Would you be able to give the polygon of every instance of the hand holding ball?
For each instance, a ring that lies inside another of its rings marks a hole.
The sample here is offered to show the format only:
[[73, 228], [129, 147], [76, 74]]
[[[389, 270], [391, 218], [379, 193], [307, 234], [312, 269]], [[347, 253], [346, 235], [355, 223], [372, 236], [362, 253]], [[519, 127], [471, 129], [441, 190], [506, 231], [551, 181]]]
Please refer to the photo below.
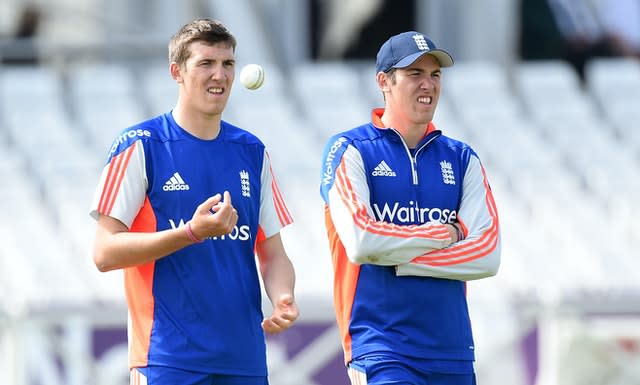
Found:
[[263, 85], [265, 77], [264, 70], [260, 65], [256, 64], [248, 64], [241, 69], [240, 76], [240, 82], [248, 89], [253, 90], [257, 89]]

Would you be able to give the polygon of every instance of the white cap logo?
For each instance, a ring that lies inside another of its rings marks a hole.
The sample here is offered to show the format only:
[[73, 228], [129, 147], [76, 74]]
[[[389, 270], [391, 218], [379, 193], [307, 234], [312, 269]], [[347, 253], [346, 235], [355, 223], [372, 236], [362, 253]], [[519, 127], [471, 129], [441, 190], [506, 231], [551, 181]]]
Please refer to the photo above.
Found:
[[417, 46], [420, 50], [429, 50], [429, 47], [426, 41], [424, 36], [420, 34], [417, 34], [412, 36]]

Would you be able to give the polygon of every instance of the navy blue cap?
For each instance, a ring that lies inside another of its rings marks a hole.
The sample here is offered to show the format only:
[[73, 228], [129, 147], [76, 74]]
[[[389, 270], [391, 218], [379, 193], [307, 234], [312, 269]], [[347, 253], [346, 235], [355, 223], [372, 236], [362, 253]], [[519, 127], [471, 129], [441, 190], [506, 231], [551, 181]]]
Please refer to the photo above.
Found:
[[408, 66], [424, 54], [428, 54], [433, 56], [438, 60], [441, 67], [449, 67], [453, 65], [453, 58], [449, 53], [441, 49], [438, 49], [432, 41], [424, 35], [415, 31], [408, 31], [391, 37], [382, 45], [377, 55], [376, 66], [376, 72], [387, 72], [393, 68], [403, 68]]

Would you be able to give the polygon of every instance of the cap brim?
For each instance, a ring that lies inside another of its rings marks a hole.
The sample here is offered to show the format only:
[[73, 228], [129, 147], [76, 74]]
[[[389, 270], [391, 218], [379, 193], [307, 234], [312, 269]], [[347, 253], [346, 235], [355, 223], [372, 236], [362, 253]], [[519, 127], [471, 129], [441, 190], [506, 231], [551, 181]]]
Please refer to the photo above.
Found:
[[435, 57], [438, 61], [441, 67], [448, 67], [453, 66], [454, 62], [451, 55], [445, 51], [438, 49], [433, 50], [425, 51], [415, 53], [404, 58], [394, 65], [393, 64], [392, 68], [404, 68], [409, 66], [413, 63], [419, 58], [424, 55], [430, 55]]

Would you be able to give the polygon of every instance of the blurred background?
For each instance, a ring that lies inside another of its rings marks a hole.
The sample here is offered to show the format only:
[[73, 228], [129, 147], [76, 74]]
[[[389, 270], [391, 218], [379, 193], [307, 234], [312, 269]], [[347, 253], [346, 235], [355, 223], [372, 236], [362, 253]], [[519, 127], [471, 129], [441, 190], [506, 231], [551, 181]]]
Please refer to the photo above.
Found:
[[90, 258], [95, 224], [86, 213], [111, 141], [122, 128], [173, 108], [178, 91], [168, 72], [167, 41], [180, 26], [197, 16], [219, 18], [238, 37], [238, 67], [255, 62], [266, 67], [266, 85], [252, 92], [236, 83], [223, 118], [255, 133], [268, 145], [278, 181], [296, 223], [283, 231], [283, 239], [298, 273], [297, 295], [303, 316], [296, 327], [268, 341], [272, 385], [348, 385], [332, 305], [332, 274], [318, 185], [322, 148], [330, 135], [368, 121], [371, 108], [383, 105], [374, 80], [375, 53], [391, 34], [416, 28], [454, 55], [456, 66], [444, 70], [442, 94], [434, 122], [444, 133], [467, 142], [478, 152], [488, 174], [500, 213], [503, 235], [503, 261], [497, 277], [467, 283], [476, 343], [478, 383], [497, 385], [640, 385], [640, 22], [639, 0], [233, 0], [154, 0], [3, 0], [0, 4], [0, 176], [6, 183], [0, 192], [0, 322], [0, 383], [16, 385], [127, 385], [126, 316], [121, 272], [99, 273]]

